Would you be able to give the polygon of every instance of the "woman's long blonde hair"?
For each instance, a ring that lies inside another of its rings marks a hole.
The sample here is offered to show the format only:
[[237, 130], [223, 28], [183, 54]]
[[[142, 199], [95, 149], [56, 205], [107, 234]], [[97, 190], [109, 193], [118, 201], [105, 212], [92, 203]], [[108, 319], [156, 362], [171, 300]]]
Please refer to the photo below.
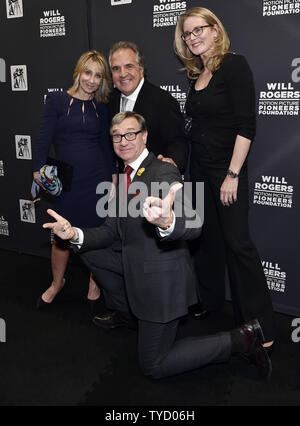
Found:
[[226, 30], [221, 22], [214, 13], [207, 9], [202, 7], [193, 7], [188, 10], [179, 17], [175, 32], [174, 49], [179, 58], [183, 63], [189, 79], [196, 79], [203, 70], [203, 64], [200, 56], [192, 54], [184, 40], [180, 37], [183, 33], [183, 28], [185, 20], [189, 17], [199, 17], [205, 20], [208, 25], [217, 25], [218, 29], [218, 34], [216, 38], [214, 47], [207, 62], [207, 68], [213, 73], [218, 69], [225, 55], [229, 51], [230, 41]]
[[111, 86], [111, 77], [109, 68], [106, 60], [104, 56], [99, 51], [95, 50], [91, 50], [82, 54], [78, 60], [73, 74], [73, 84], [69, 91], [72, 96], [74, 96], [79, 87], [79, 80], [81, 73], [87, 69], [90, 62], [96, 62], [100, 67], [102, 76], [102, 80], [100, 85], [95, 94], [95, 99], [99, 102], [108, 103]]

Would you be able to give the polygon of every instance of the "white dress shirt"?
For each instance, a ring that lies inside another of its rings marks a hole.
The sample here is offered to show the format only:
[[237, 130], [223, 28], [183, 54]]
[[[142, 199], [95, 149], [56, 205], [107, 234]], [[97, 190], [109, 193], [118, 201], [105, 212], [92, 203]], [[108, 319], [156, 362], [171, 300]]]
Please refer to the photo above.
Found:
[[128, 111], [132, 111], [134, 110], [134, 106], [137, 99], [139, 93], [142, 87], [144, 82], [144, 78], [142, 78], [142, 79], [137, 87], [133, 93], [128, 96], [126, 96], [123, 94], [121, 94], [120, 100], [120, 104], [119, 111], [121, 111], [122, 103], [122, 99], [124, 98], [128, 100], [127, 104], [126, 105], [126, 110]]

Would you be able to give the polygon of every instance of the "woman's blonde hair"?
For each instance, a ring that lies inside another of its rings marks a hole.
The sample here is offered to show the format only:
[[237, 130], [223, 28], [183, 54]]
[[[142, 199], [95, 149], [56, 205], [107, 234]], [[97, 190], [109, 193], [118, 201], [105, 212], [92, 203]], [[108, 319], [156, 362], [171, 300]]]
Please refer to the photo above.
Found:
[[102, 80], [100, 85], [95, 94], [95, 99], [99, 102], [108, 103], [111, 89], [111, 77], [109, 68], [106, 60], [104, 56], [99, 51], [95, 50], [91, 50], [82, 54], [78, 60], [73, 74], [73, 84], [69, 91], [72, 96], [74, 96], [79, 87], [79, 81], [81, 73], [85, 71], [88, 67], [91, 62], [97, 63], [100, 67], [102, 76]]
[[189, 79], [196, 79], [203, 70], [203, 64], [200, 56], [193, 55], [189, 49], [185, 41], [181, 37], [183, 33], [183, 28], [185, 20], [189, 17], [198, 17], [204, 19], [207, 24], [212, 26], [216, 25], [218, 29], [218, 34], [215, 39], [215, 43], [207, 63], [207, 68], [213, 73], [218, 69], [225, 55], [229, 51], [230, 41], [226, 30], [221, 22], [214, 13], [207, 9], [202, 7], [193, 7], [188, 10], [179, 17], [175, 32], [174, 49], [179, 58], [183, 63]]

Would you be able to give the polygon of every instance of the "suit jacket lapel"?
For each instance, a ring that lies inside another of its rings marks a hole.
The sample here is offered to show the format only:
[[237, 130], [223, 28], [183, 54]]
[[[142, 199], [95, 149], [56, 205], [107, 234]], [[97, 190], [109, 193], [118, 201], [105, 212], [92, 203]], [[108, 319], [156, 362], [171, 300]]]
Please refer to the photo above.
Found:
[[145, 172], [149, 166], [153, 161], [156, 157], [155, 156], [151, 151], [148, 155], [140, 165], [132, 181], [132, 183], [138, 181], [143, 181], [143, 171], [139, 176], [139, 172], [141, 169], [145, 169]]
[[146, 101], [147, 103], [147, 97], [149, 103], [149, 97], [147, 96], [148, 88], [148, 82], [145, 80], [143, 85], [142, 86], [137, 98], [133, 109], [140, 113], [143, 111], [145, 104]]
[[120, 112], [120, 100], [121, 94], [118, 89], [114, 89], [111, 96], [109, 104], [110, 104], [109, 107], [111, 115], [111, 118], [115, 115]]
[[[148, 80], [145, 80], [143, 86], [142, 86], [137, 98], [134, 106], [134, 110], [139, 111], [143, 111], [145, 104], [149, 98], [149, 93], [148, 95], [149, 89], [149, 85], [147, 81]], [[111, 114], [112, 116], [120, 112], [120, 104], [121, 92], [117, 89], [115, 88], [112, 93], [110, 100], [110, 108]]]

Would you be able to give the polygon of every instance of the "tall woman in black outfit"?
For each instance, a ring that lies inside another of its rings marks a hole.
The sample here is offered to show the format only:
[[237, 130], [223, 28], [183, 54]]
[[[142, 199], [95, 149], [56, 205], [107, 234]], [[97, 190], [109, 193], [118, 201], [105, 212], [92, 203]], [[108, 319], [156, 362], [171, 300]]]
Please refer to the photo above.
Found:
[[199, 249], [195, 253], [196, 268], [199, 280], [200, 292], [204, 306], [208, 310], [219, 309], [224, 300], [224, 283], [225, 267], [227, 263], [234, 309], [237, 322], [258, 318], [265, 334], [265, 346], [270, 346], [274, 340], [272, 305], [270, 296], [259, 256], [250, 238], [248, 226], [248, 191], [247, 158], [251, 143], [255, 135], [255, 94], [252, 73], [244, 57], [229, 52], [229, 39], [225, 29], [219, 19], [210, 10], [196, 6], [180, 16], [177, 24], [175, 36], [175, 50], [185, 67], [189, 79], [194, 80], [186, 105], [187, 114], [193, 119], [190, 133], [191, 147], [191, 158], [190, 173], [193, 182], [205, 181], [205, 220]]

